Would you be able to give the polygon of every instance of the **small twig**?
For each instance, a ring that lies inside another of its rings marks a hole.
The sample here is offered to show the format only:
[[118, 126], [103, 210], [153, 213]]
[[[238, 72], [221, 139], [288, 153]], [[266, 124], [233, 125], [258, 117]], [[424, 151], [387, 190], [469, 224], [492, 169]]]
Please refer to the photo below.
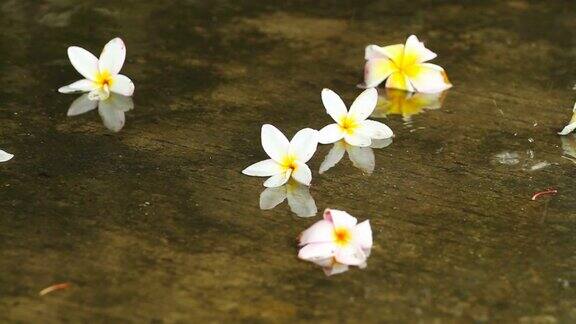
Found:
[[576, 164], [576, 159], [570, 158], [571, 157], [562, 156], [561, 157], [566, 159]]
[[558, 190], [551, 188], [545, 190], [540, 192], [537, 192], [532, 196], [531, 200], [534, 201], [540, 197], [540, 196], [545, 195], [554, 195], [558, 193]]
[[70, 287], [70, 284], [68, 283], [62, 283], [58, 284], [55, 284], [44, 289], [39, 292], [39, 295], [42, 296], [52, 292], [58, 290], [66, 289]]

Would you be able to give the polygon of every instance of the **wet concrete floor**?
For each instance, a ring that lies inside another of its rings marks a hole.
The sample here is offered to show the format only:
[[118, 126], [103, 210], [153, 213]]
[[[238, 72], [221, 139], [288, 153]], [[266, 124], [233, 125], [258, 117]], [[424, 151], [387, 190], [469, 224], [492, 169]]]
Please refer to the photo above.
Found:
[[[287, 322], [474, 322], [568, 323], [576, 321], [576, 138], [556, 135], [569, 119], [576, 94], [576, 4], [572, 1], [191, 1], [145, 1], [1, 0], [0, 11], [0, 147], [16, 156], [0, 166], [0, 317], [3, 322]], [[314, 175], [310, 193], [320, 211], [327, 207], [345, 209], [360, 219], [371, 219], [375, 246], [366, 268], [328, 277], [317, 266], [297, 260], [296, 236], [320, 217], [300, 218], [284, 203], [268, 211], [259, 208], [262, 180], [241, 175], [241, 169], [265, 157], [258, 134], [263, 123], [272, 123], [291, 136], [302, 127], [320, 128], [331, 122], [320, 102], [321, 88], [332, 88], [350, 103], [359, 92], [366, 44], [400, 44], [414, 33], [439, 55], [434, 62], [445, 67], [455, 87], [425, 107], [390, 94], [397, 104], [381, 103], [378, 116], [396, 132], [393, 144], [374, 151], [374, 170], [357, 169], [348, 157], [320, 176], [318, 169], [331, 146], [321, 146], [310, 164]], [[73, 118], [65, 115], [75, 96], [59, 94], [57, 88], [79, 78], [66, 57], [66, 46], [79, 45], [97, 54], [109, 39], [123, 37], [129, 52], [123, 72], [135, 81], [134, 109], [127, 112], [125, 126], [117, 133], [107, 129], [96, 110]], [[72, 287], [39, 297], [41, 288], [67, 281]], [[532, 193], [551, 187], [558, 189], [558, 195], [531, 201]]]

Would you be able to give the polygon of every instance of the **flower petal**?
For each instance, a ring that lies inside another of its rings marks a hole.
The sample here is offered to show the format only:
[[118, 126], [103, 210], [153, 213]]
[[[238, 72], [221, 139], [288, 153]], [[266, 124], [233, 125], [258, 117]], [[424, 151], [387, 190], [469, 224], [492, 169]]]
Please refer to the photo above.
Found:
[[85, 113], [94, 109], [98, 106], [98, 101], [96, 100], [92, 100], [90, 99], [88, 94], [84, 94], [72, 102], [69, 109], [67, 113], [67, 116], [74, 116], [79, 115]]
[[384, 139], [393, 137], [393, 132], [388, 126], [383, 123], [377, 121], [369, 120], [364, 120], [361, 124], [358, 131], [362, 134], [373, 139]]
[[95, 81], [98, 74], [99, 76], [98, 64], [98, 60], [93, 54], [82, 48], [77, 46], [73, 46], [68, 48], [67, 52], [71, 63], [78, 72], [87, 79]]
[[242, 173], [246, 175], [252, 176], [269, 177], [283, 172], [282, 167], [275, 161], [271, 159], [267, 159], [269, 160], [264, 160], [253, 164], [243, 170]]
[[334, 257], [337, 262], [348, 265], [355, 265], [357, 266], [362, 264], [366, 261], [367, 257], [363, 251], [359, 246], [354, 245], [339, 248], [335, 253]]
[[410, 35], [407, 40], [404, 49], [403, 66], [408, 66], [414, 64], [422, 63], [434, 59], [437, 55], [425, 47], [423, 43], [419, 41], [415, 35]]
[[393, 45], [387, 46], [379, 48], [379, 51], [392, 61], [398, 66], [400, 66], [401, 65], [404, 53], [404, 44], [397, 44]]
[[378, 91], [374, 88], [370, 88], [363, 91], [355, 100], [351, 106], [348, 116], [351, 116], [359, 122], [364, 120], [370, 116], [374, 110], [376, 106], [378, 99]]
[[370, 174], [374, 171], [375, 165], [375, 158], [374, 153], [372, 148], [368, 147], [364, 147], [350, 146], [347, 151], [350, 159], [355, 167], [361, 170], [366, 173]]
[[293, 171], [292, 176], [295, 180], [304, 185], [309, 186], [311, 182], [312, 179], [312, 175], [311, 171], [308, 166], [304, 163], [300, 161], [296, 161], [296, 165], [297, 165], [296, 169]]
[[387, 58], [386, 54], [383, 52], [381, 47], [377, 45], [367, 45], [365, 49], [365, 60], [370, 60], [374, 59]]
[[119, 73], [124, 63], [126, 55], [126, 48], [124, 42], [119, 38], [114, 38], [106, 44], [100, 56], [98, 64], [99, 70], [102, 74], [106, 71], [113, 75], [115, 75]]
[[351, 134], [345, 134], [344, 139], [347, 143], [353, 146], [366, 147], [371, 145], [371, 138], [359, 132], [355, 132]]
[[262, 125], [261, 134], [261, 139], [263, 148], [268, 155], [270, 157], [279, 163], [282, 163], [285, 156], [289, 151], [290, 144], [288, 140], [281, 131], [272, 125], [268, 124]]
[[93, 81], [88, 79], [84, 79], [72, 83], [66, 86], [60, 88], [57, 90], [61, 93], [87, 92], [91, 91], [97, 88], [99, 86]]
[[341, 127], [337, 124], [331, 124], [326, 126], [319, 131], [318, 138], [320, 143], [324, 144], [328, 144], [337, 142], [343, 138], [344, 136], [344, 132], [343, 132]]
[[308, 162], [312, 157], [316, 151], [318, 143], [318, 131], [310, 128], [306, 128], [297, 132], [292, 139], [290, 143], [289, 153], [295, 156], [300, 161], [304, 163]]
[[110, 106], [103, 104], [104, 100], [99, 102], [99, 107], [98, 111], [104, 124], [106, 128], [113, 132], [118, 132], [124, 127], [125, 123], [125, 115], [124, 111], [121, 111], [116, 109], [110, 108]]
[[334, 243], [313, 243], [305, 246], [300, 249], [298, 256], [301, 259], [309, 261], [313, 261], [320, 260], [333, 257], [336, 253], [337, 247]]
[[321, 95], [323, 104], [325, 108], [327, 113], [338, 123], [342, 118], [346, 116], [348, 112], [346, 106], [340, 97], [333, 91], [329, 89], [323, 89]]
[[573, 112], [574, 112], [568, 125], [564, 127], [562, 131], [558, 132], [559, 135], [566, 135], [570, 133], [576, 129], [576, 102], [574, 105]]
[[324, 220], [320, 220], [304, 231], [300, 235], [299, 245], [304, 245], [312, 243], [325, 243], [334, 241], [334, 227], [331, 221]]
[[372, 59], [366, 62], [364, 70], [364, 83], [363, 87], [369, 88], [378, 86], [381, 83], [393, 73], [399, 70], [394, 63], [390, 60], [386, 58], [381, 58], [379, 59]]
[[0, 150], [0, 162], [5, 162], [11, 160], [14, 156], [14, 155], [9, 153], [2, 150]]
[[265, 210], [273, 209], [274, 208], [285, 200], [287, 196], [286, 187], [282, 185], [281, 187], [267, 188], [261, 193], [259, 203], [260, 209]]
[[410, 82], [417, 91], [425, 93], [437, 93], [446, 90], [452, 86], [448, 79], [443, 69], [437, 65], [429, 63], [425, 63], [421, 64], [416, 64], [405, 70], [406, 75]]
[[132, 81], [127, 77], [121, 74], [118, 74], [113, 77], [111, 86], [110, 87], [110, 91], [126, 96], [132, 96], [134, 92], [135, 88], [135, 87]]
[[399, 72], [395, 72], [389, 76], [387, 80], [385, 85], [387, 88], [391, 88], [403, 90], [413, 92], [414, 88], [410, 83], [408, 79], [403, 73]]
[[281, 186], [285, 184], [289, 179], [292, 173], [291, 169], [286, 171], [287, 172], [280, 173], [273, 176], [272, 176], [264, 182], [264, 186], [268, 188], [272, 188]]
[[326, 156], [320, 167], [319, 171], [320, 175], [327, 171], [334, 166], [341, 160], [344, 155], [346, 146], [345, 142], [339, 141], [334, 144], [332, 148]]
[[290, 209], [295, 214], [300, 217], [312, 217], [316, 215], [318, 211], [317, 207], [314, 200], [309, 191], [309, 187], [303, 185], [295, 182], [289, 182], [287, 185], [287, 198]]
[[373, 241], [372, 232], [369, 220], [366, 220], [356, 225], [353, 231], [353, 236], [356, 243], [359, 244], [362, 249], [369, 249], [373, 246]]
[[576, 122], [574, 122], [567, 125], [559, 132], [557, 133], [560, 135], [567, 135], [576, 130]]
[[349, 214], [347, 212], [335, 209], [326, 209], [324, 212], [323, 218], [333, 223], [335, 227], [342, 227], [351, 228], [356, 225], [357, 219]]

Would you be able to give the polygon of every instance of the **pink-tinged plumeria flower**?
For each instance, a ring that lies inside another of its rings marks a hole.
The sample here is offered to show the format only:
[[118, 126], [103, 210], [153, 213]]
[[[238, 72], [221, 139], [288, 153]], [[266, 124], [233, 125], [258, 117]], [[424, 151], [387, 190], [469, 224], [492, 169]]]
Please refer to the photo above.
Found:
[[312, 176], [311, 170], [306, 164], [312, 157], [317, 149], [318, 141], [318, 131], [309, 128], [303, 129], [296, 133], [290, 142], [282, 132], [272, 125], [266, 124], [262, 126], [261, 134], [262, 146], [270, 158], [251, 165], [242, 171], [244, 174], [252, 176], [271, 177], [264, 182], [264, 186], [269, 188], [282, 186], [291, 178], [307, 186], [311, 184]]
[[319, 142], [323, 144], [328, 144], [337, 142], [343, 139], [349, 144], [355, 146], [366, 147], [371, 145], [373, 139], [382, 139], [391, 138], [393, 134], [392, 130], [383, 123], [367, 119], [373, 112], [376, 106], [378, 98], [377, 89], [371, 88], [363, 91], [355, 100], [348, 111], [342, 99], [333, 91], [328, 89], [323, 89], [321, 96], [326, 111], [336, 123], [328, 125], [321, 129], [319, 133]]
[[416, 36], [412, 35], [407, 40], [405, 44], [399, 44], [382, 47], [375, 45], [368, 45], [365, 50], [365, 58], [367, 61], [365, 66], [364, 77], [365, 83], [363, 86], [368, 88], [377, 86], [386, 79], [386, 88], [392, 88], [414, 92], [434, 93], [444, 91], [452, 86], [443, 68], [437, 65], [426, 62], [435, 58], [437, 55], [425, 47], [423, 43], [419, 41]]
[[99, 58], [82, 48], [74, 46], [68, 48], [68, 55], [71, 62], [74, 67], [85, 79], [77, 81], [69, 85], [59, 88], [60, 93], [89, 92], [90, 100], [103, 100], [108, 98], [111, 92], [126, 96], [133, 96], [135, 86], [132, 81], [127, 77], [119, 73], [124, 63], [126, 55], [126, 48], [123, 41], [119, 38], [115, 38], [106, 44]]
[[576, 129], [576, 104], [575, 102], [573, 109], [573, 115], [570, 121], [558, 134], [561, 135], [567, 135], [572, 132]]
[[0, 150], [0, 162], [5, 162], [11, 160], [14, 156], [14, 155], [9, 153], [2, 150]]
[[348, 265], [360, 266], [365, 263], [372, 246], [372, 231], [368, 220], [357, 225], [357, 219], [346, 212], [333, 209], [326, 209], [324, 213], [323, 220], [319, 221], [303, 232], [300, 237], [299, 245], [302, 246], [297, 256], [301, 259], [321, 264], [330, 260], [337, 263]]

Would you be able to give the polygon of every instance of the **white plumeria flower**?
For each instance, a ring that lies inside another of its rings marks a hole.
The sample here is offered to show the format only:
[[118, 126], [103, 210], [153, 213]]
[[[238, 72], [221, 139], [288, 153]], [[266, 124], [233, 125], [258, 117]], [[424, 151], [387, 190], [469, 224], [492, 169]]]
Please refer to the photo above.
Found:
[[89, 92], [89, 98], [92, 100], [102, 100], [107, 99], [111, 92], [117, 93], [124, 96], [132, 96], [135, 88], [133, 82], [127, 77], [119, 73], [124, 63], [126, 55], [126, 48], [123, 41], [119, 38], [115, 38], [106, 44], [99, 58], [99, 59], [85, 49], [75, 46], [69, 47], [67, 52], [71, 63], [74, 67], [85, 79], [77, 81], [69, 85], [60, 88], [59, 92], [63, 93], [84, 92]]
[[333, 119], [336, 123], [324, 127], [319, 133], [319, 142], [323, 144], [328, 144], [337, 142], [343, 138], [349, 145], [366, 147], [371, 145], [372, 139], [384, 139], [392, 137], [393, 133], [391, 129], [383, 123], [367, 119], [373, 112], [376, 106], [378, 98], [377, 89], [371, 88], [363, 91], [356, 99], [348, 111], [343, 101], [336, 93], [329, 89], [323, 89], [321, 95], [323, 104], [327, 112]]
[[273, 188], [266, 188], [261, 194], [259, 203], [261, 210], [267, 210], [272, 209], [287, 199], [291, 211], [300, 217], [312, 217], [317, 214], [318, 210], [314, 200], [310, 193], [309, 187], [290, 179], [285, 185]]
[[303, 129], [296, 133], [292, 140], [289, 142], [282, 132], [272, 125], [266, 124], [262, 126], [261, 134], [262, 146], [270, 159], [253, 164], [242, 171], [244, 174], [252, 176], [271, 177], [264, 182], [264, 187], [279, 187], [286, 183], [291, 177], [295, 180], [307, 186], [311, 184], [312, 176], [311, 171], [306, 164], [312, 157], [317, 149], [318, 141], [318, 131], [309, 128]]
[[365, 50], [365, 58], [367, 61], [365, 67], [364, 76], [365, 82], [364, 86], [368, 88], [377, 86], [386, 79], [386, 88], [392, 88], [414, 92], [414, 91], [432, 93], [444, 91], [452, 86], [443, 68], [437, 65], [426, 62], [438, 56], [423, 45], [414, 34], [407, 38], [406, 44], [399, 44], [382, 47], [375, 45], [368, 45]]
[[76, 116], [93, 110], [98, 106], [98, 111], [103, 123], [108, 130], [115, 132], [121, 131], [125, 124], [125, 112], [126, 112], [134, 108], [133, 98], [113, 93], [106, 99], [98, 100], [92, 100], [89, 98], [89, 94], [85, 94], [76, 99], [71, 105], [67, 113], [67, 117]]
[[354, 167], [355, 167], [368, 174], [370, 174], [374, 171], [375, 165], [375, 156], [373, 150], [373, 148], [377, 149], [387, 147], [392, 143], [392, 138], [380, 140], [373, 140], [372, 143], [369, 147], [363, 147], [351, 146], [342, 140], [333, 144], [332, 148], [326, 156], [319, 169], [319, 173], [322, 174], [330, 169], [340, 162], [346, 152], [348, 153], [348, 156]]
[[368, 220], [357, 225], [357, 219], [346, 212], [333, 209], [326, 209], [323, 217], [324, 219], [319, 221], [303, 232], [300, 237], [299, 245], [303, 246], [298, 253], [298, 257], [305, 260], [319, 263], [331, 259], [340, 264], [360, 266], [365, 263], [373, 243], [372, 236], [372, 231]]
[[0, 150], [0, 162], [5, 162], [11, 160], [14, 156], [14, 155], [9, 153], [2, 150]]
[[575, 102], [573, 109], [573, 115], [568, 125], [567, 125], [563, 128], [564, 129], [557, 134], [561, 135], [567, 135], [572, 132], [576, 129], [576, 104]]

